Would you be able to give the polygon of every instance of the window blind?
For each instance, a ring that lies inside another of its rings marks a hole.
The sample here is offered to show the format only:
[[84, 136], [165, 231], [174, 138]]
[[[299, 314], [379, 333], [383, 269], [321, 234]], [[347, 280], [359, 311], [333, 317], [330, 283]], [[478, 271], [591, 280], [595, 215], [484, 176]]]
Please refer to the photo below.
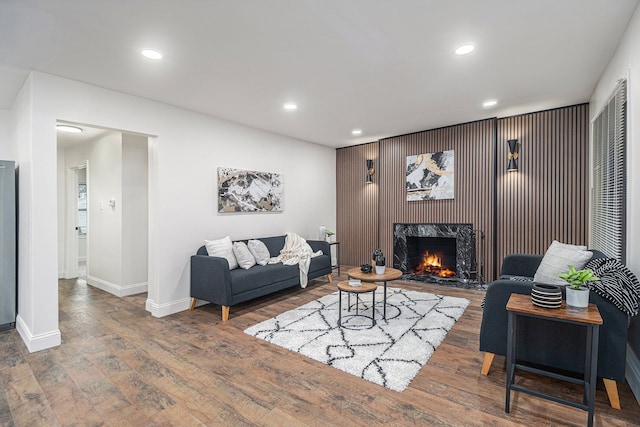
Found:
[[625, 264], [626, 232], [626, 112], [627, 108], [626, 93], [626, 80], [620, 80], [611, 99], [592, 124], [593, 134], [592, 157], [592, 183], [590, 203], [590, 247], [601, 251], [610, 257], [614, 258]]

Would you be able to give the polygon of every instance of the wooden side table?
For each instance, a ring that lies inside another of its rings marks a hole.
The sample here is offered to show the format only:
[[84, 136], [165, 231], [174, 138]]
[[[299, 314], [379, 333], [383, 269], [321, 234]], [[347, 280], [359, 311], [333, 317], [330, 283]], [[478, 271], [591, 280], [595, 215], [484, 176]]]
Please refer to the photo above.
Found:
[[341, 321], [342, 319], [342, 292], [347, 292], [348, 296], [348, 304], [347, 308], [349, 312], [351, 308], [350, 297], [352, 293], [356, 294], [356, 312], [355, 316], [359, 316], [359, 302], [360, 298], [358, 294], [370, 292], [372, 293], [372, 315], [371, 313], [372, 326], [376, 325], [375, 316], [375, 292], [377, 288], [377, 285], [370, 283], [362, 283], [361, 286], [355, 287], [351, 286], [348, 281], [342, 281], [337, 284], [339, 291], [338, 321], [338, 326], [342, 327]]
[[384, 284], [383, 320], [386, 319], [387, 286], [387, 282], [398, 279], [402, 276], [402, 271], [392, 268], [386, 267], [384, 273], [379, 275], [375, 273], [375, 270], [369, 273], [363, 273], [360, 268], [353, 268], [348, 270], [347, 274], [349, 278], [359, 279], [363, 282], [383, 282]]
[[[338, 241], [333, 241], [328, 243], [331, 246], [336, 246], [336, 265], [332, 265], [332, 269], [336, 269], [337, 267], [339, 277], [341, 275], [340, 264], [340, 242]], [[329, 253], [330, 257], [331, 259], [331, 253], [330, 255]]]
[[[566, 301], [562, 302], [561, 308], [555, 309], [543, 308], [533, 305], [529, 295], [512, 294], [507, 304], [508, 318], [507, 371], [505, 412], [510, 413], [510, 398], [511, 390], [524, 392], [542, 398], [588, 411], [588, 427], [593, 427], [593, 420], [596, 388], [598, 349], [599, 327], [603, 322], [598, 309], [593, 303], [586, 308], [576, 308], [566, 305]], [[548, 371], [518, 364], [516, 360], [517, 350], [517, 325], [519, 316], [526, 316], [579, 325], [587, 328], [585, 368], [584, 376], [582, 380]], [[516, 369], [534, 373], [584, 386], [583, 404], [530, 389], [514, 384], [515, 374]]]

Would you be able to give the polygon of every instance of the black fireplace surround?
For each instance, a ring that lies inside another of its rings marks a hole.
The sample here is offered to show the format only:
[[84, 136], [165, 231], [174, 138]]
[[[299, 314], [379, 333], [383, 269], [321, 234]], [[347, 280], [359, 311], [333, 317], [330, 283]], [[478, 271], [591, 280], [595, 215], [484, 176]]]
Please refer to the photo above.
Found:
[[[404, 278], [423, 281], [448, 282], [460, 282], [465, 283], [475, 279], [475, 237], [472, 224], [461, 224], [395, 223], [393, 230], [393, 267], [402, 271]], [[455, 276], [443, 278], [429, 274], [418, 274], [414, 271], [416, 256], [421, 257], [416, 251], [421, 251], [426, 246], [433, 245], [439, 242], [442, 243], [442, 265], [446, 264], [451, 269], [455, 271]], [[434, 239], [422, 239], [420, 243], [415, 242], [421, 237]], [[451, 249], [455, 246], [455, 252]], [[455, 238], [455, 245], [452, 244]]]

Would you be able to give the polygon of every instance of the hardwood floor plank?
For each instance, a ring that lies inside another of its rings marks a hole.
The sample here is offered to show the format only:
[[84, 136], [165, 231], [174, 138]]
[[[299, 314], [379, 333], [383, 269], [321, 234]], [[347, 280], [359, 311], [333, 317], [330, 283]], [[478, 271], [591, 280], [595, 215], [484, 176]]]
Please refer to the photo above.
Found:
[[[75, 280], [59, 281], [60, 323], [63, 345], [30, 355], [15, 330], [0, 333], [0, 423], [8, 425], [110, 425], [121, 426], [190, 425], [285, 426], [352, 425], [360, 426], [413, 425], [582, 426], [586, 420], [586, 412], [519, 393], [513, 393], [511, 414], [504, 413], [505, 374], [504, 357], [496, 356], [489, 376], [480, 375], [483, 355], [477, 350], [484, 292], [411, 282], [393, 282], [390, 286], [467, 298], [471, 303], [433, 355], [404, 392], [397, 393], [243, 333], [245, 328], [336, 291], [337, 276], [331, 285], [324, 279], [313, 280], [306, 289], [293, 288], [232, 307], [229, 321], [222, 323], [220, 307], [209, 304], [159, 319], [145, 311], [146, 294], [118, 298]], [[622, 411], [611, 410], [601, 380], [597, 388], [595, 425], [619, 426], [639, 425], [640, 409], [627, 384], [619, 385]], [[517, 378], [520, 383], [566, 397], [581, 396], [581, 388], [525, 373]]]

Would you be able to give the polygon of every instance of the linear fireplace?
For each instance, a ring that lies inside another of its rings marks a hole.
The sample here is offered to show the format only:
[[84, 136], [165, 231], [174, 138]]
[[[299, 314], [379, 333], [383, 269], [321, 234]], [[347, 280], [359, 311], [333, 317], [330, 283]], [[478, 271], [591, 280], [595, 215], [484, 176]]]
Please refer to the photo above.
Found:
[[475, 234], [471, 224], [417, 224], [395, 223], [393, 234], [393, 267], [402, 271], [404, 278], [423, 281], [454, 285], [465, 284], [476, 279], [476, 247]]

